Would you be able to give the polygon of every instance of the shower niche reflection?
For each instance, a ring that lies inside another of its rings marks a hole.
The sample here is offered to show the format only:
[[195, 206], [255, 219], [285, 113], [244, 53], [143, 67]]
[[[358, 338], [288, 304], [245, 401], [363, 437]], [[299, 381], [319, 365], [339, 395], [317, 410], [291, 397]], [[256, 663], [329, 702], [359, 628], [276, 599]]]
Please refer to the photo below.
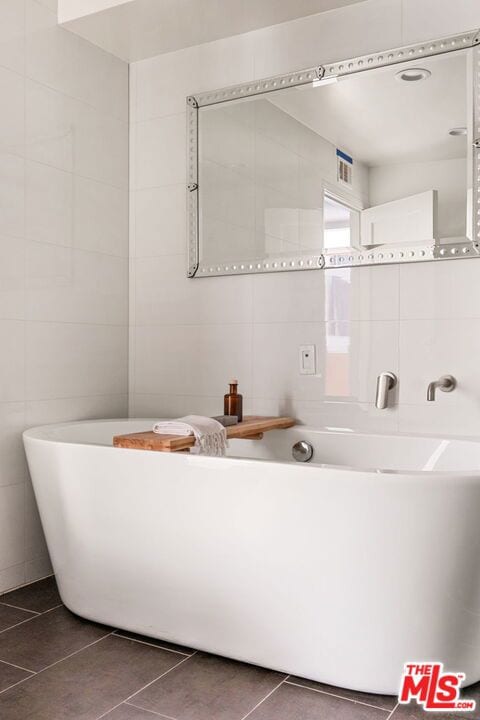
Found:
[[275, 271], [478, 256], [476, 222], [478, 139], [480, 135], [478, 116], [479, 56], [475, 32], [442, 41], [354, 60], [189, 98], [189, 276]]

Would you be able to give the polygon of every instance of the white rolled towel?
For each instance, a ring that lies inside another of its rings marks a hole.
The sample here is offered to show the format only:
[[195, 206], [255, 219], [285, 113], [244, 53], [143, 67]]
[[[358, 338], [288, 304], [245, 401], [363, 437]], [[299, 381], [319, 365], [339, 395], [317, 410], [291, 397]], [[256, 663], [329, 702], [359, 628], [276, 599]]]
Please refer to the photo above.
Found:
[[228, 446], [226, 428], [217, 421], [212, 418], [194, 415], [190, 415], [173, 420], [158, 421], [153, 428], [153, 432], [160, 434], [187, 436], [192, 435], [195, 437], [195, 445], [191, 452], [201, 454], [219, 456], [224, 456]]

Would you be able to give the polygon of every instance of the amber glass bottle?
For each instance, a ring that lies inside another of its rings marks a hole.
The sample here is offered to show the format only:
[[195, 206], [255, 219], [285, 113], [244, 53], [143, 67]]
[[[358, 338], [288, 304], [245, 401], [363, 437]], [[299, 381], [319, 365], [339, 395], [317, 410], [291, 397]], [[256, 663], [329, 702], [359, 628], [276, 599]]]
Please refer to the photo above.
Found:
[[235, 416], [238, 418], [238, 422], [242, 422], [243, 416], [243, 396], [237, 392], [238, 383], [237, 379], [230, 382], [230, 392], [224, 396], [224, 415]]

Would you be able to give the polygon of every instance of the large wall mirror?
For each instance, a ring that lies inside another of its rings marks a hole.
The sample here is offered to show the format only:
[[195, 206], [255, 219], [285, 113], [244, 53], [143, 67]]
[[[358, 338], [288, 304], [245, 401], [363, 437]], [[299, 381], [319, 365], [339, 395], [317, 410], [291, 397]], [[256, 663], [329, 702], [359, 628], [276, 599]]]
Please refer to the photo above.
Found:
[[321, 268], [478, 257], [480, 249], [480, 56], [477, 31], [457, 36], [376, 54], [188, 98], [188, 155], [189, 277]]

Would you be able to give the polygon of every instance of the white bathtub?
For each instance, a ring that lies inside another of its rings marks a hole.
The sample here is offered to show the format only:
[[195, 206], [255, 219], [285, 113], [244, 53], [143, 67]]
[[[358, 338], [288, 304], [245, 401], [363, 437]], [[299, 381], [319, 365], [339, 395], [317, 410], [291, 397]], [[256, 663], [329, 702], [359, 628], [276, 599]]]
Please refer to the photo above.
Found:
[[[480, 443], [471, 441], [323, 432], [305, 427], [267, 433], [262, 441], [231, 441], [229, 458], [217, 458], [111, 448], [113, 435], [151, 428], [152, 420], [114, 420], [59, 425], [27, 430], [24, 440], [41, 517], [63, 601], [74, 612], [86, 618], [327, 683], [370, 692], [397, 693], [403, 665], [407, 660], [442, 660], [450, 670], [466, 672], [468, 684], [480, 680]], [[309, 465], [291, 462], [291, 446], [301, 438], [315, 446], [315, 458]]]

